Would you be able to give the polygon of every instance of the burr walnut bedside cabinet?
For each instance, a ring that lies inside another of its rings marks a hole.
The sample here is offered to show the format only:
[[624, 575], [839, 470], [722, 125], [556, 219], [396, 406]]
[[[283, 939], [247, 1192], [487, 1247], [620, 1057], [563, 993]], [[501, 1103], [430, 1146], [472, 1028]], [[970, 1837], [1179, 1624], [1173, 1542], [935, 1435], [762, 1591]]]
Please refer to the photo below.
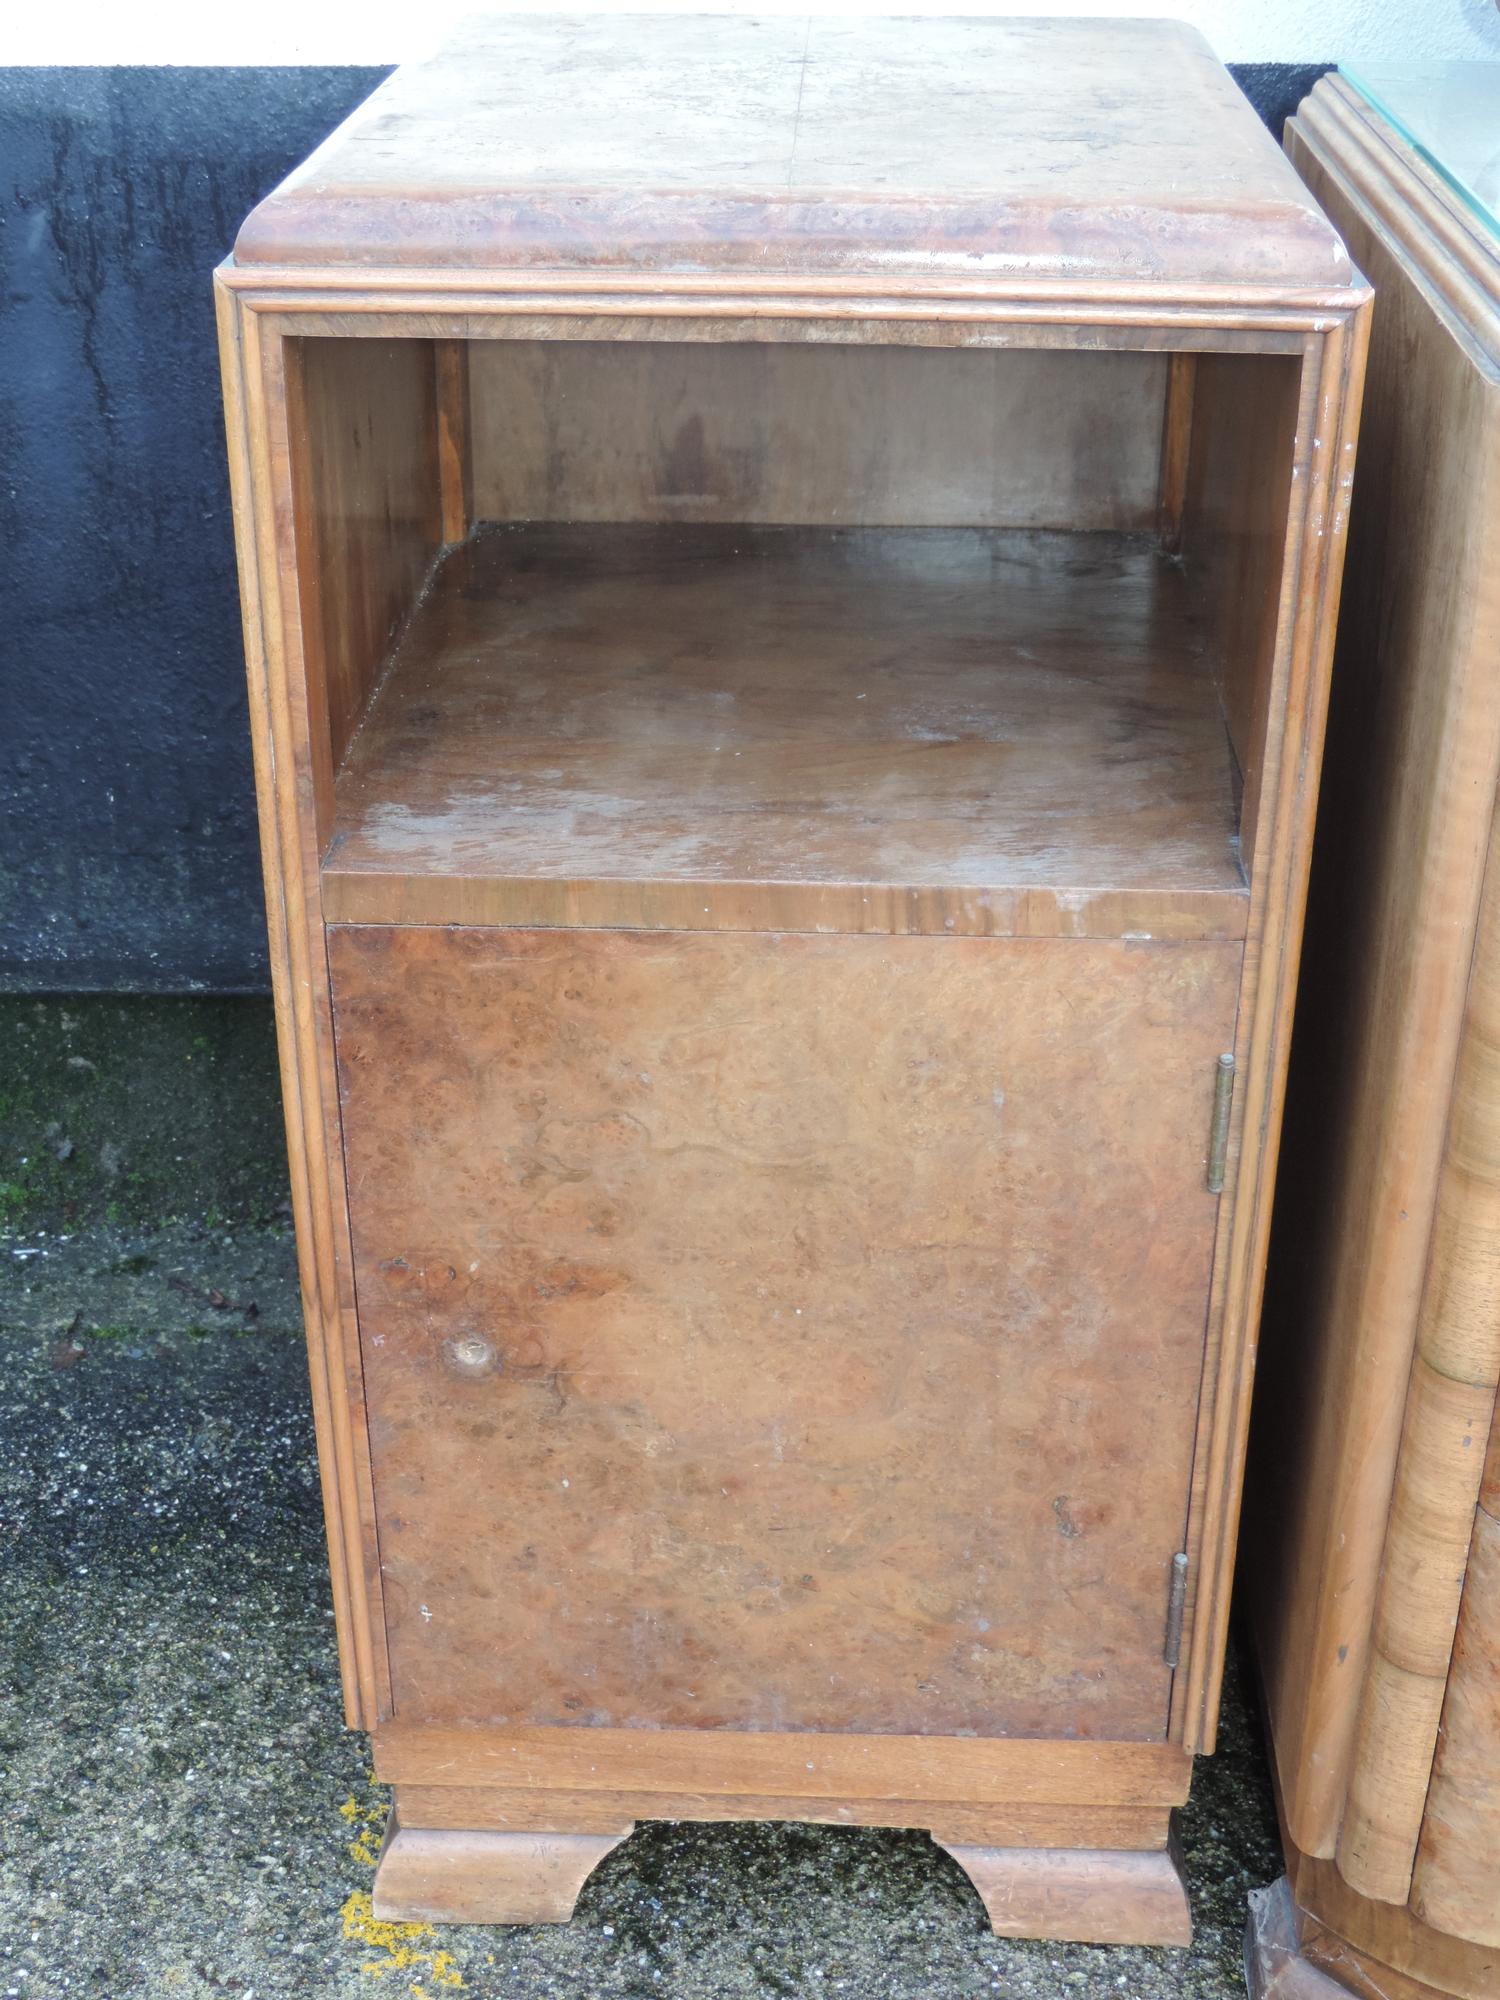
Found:
[[1247, 1403], [1368, 297], [1328, 224], [1200, 39], [1170, 22], [509, 18], [398, 74], [247, 221], [218, 285], [286, 1099], [346, 1699], [396, 1800], [375, 1890], [377, 1912], [509, 1922], [566, 1918], [586, 1873], [642, 1818], [789, 1819], [927, 1828], [974, 1879], [998, 1931], [1108, 1941], [1185, 1942], [1188, 1913], [1168, 1821], [1213, 1733]]

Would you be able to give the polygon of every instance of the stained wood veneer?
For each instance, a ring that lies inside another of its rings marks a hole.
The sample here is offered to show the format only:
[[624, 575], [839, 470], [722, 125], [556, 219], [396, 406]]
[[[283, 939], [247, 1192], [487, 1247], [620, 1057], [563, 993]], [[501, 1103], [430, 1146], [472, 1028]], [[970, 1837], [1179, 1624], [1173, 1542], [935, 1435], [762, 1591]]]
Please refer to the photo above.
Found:
[[390, 1634], [394, 1712], [437, 1722], [660, 1727], [1161, 1739], [1169, 1717], [1162, 1621], [1191, 1455], [1215, 1207], [1202, 1175], [1216, 1055], [1231, 1030], [1241, 948], [1041, 940], [1018, 954], [999, 941], [341, 926], [329, 930], [345, 1143], [361, 1168], [349, 1191], [385, 1586], [421, 1611]]
[[1167, 23], [768, 22], [505, 20], [392, 83], [247, 223], [220, 280], [221, 327], [293, 1179], [346, 1699], [397, 1799], [374, 1894], [381, 1915], [561, 1921], [587, 1872], [639, 1817], [782, 1817], [924, 1827], [958, 1860], [1005, 1933], [1180, 1944], [1188, 1910], [1169, 1820], [1212, 1733], [1368, 297], [1332, 232], [1198, 37]]

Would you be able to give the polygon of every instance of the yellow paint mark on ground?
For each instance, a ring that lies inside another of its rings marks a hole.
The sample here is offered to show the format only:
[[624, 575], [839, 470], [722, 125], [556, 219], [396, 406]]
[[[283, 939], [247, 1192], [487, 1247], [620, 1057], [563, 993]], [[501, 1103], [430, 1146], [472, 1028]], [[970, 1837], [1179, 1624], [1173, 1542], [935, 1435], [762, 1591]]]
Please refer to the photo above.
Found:
[[362, 1806], [352, 1795], [339, 1809], [340, 1814], [349, 1824], [354, 1834], [349, 1850], [352, 1859], [372, 1868], [378, 1864], [380, 1845], [389, 1808], [383, 1799]]
[[[392, 1973], [418, 1973], [445, 1988], [462, 1988], [465, 1984], [451, 1953], [431, 1946], [437, 1935], [432, 1925], [422, 1922], [391, 1922], [374, 1917], [372, 1897], [367, 1892], [353, 1891], [342, 1906], [343, 1938], [383, 1954], [362, 1964], [359, 1970], [376, 1978]], [[415, 1984], [408, 1990], [422, 2000], [421, 1988]]]
[[[375, 1955], [361, 1962], [360, 1972], [380, 1980], [391, 1974], [403, 1974], [438, 1988], [461, 1989], [465, 1983], [451, 1952], [436, 1946], [437, 1931], [427, 1922], [393, 1922], [375, 1918], [371, 1894], [355, 1889], [342, 1905], [343, 1938]], [[389, 1808], [388, 1799], [381, 1794], [363, 1802], [351, 1795], [337, 1810], [354, 1836], [348, 1850], [352, 1859], [369, 1869], [376, 1866]], [[423, 1983], [411, 1983], [407, 1990], [413, 2000], [432, 2000]]]

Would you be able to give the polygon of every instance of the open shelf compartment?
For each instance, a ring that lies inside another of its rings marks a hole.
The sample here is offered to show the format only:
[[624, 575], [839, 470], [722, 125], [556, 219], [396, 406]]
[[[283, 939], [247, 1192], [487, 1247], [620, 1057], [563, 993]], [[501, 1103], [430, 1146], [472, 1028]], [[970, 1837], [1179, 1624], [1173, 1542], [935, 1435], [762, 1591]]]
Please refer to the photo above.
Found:
[[304, 638], [326, 767], [319, 780], [324, 912], [330, 922], [1172, 938], [1244, 937], [1272, 634], [1263, 607], [1282, 552], [1266, 524], [1284, 520], [1298, 367], [1283, 357], [673, 342], [318, 340], [297, 341], [291, 384]]
[[487, 526], [446, 558], [404, 635], [337, 780], [335, 830], [325, 863], [325, 902], [334, 920], [963, 932], [1125, 929], [1235, 935], [1245, 924], [1231, 753], [1183, 575], [1138, 536], [985, 530], [579, 524]]

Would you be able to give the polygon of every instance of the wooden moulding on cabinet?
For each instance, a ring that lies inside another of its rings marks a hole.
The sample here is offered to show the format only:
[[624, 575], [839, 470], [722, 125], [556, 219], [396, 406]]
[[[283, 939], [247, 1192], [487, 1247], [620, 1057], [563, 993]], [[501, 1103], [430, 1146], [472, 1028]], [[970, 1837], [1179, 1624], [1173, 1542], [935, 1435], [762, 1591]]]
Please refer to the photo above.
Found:
[[[1162, 23], [878, 22], [512, 19], [390, 85], [247, 225], [219, 283], [287, 1118], [347, 1701], [398, 1796], [375, 1896], [381, 1913], [518, 1921], [565, 1917], [586, 1875], [642, 1817], [780, 1818], [924, 1828], [959, 1862], [1006, 1934], [1182, 1943], [1188, 1916], [1169, 1818], [1214, 1730], [1255, 1328], [1368, 306], [1367, 289], [1221, 69], [1191, 32]], [[626, 202], [592, 149], [605, 128], [639, 149]], [[702, 154], [704, 90], [740, 166]], [[912, 132], [946, 136], [911, 186]], [[1234, 1076], [1222, 1146], [1214, 1138], [1217, 1077]]]

